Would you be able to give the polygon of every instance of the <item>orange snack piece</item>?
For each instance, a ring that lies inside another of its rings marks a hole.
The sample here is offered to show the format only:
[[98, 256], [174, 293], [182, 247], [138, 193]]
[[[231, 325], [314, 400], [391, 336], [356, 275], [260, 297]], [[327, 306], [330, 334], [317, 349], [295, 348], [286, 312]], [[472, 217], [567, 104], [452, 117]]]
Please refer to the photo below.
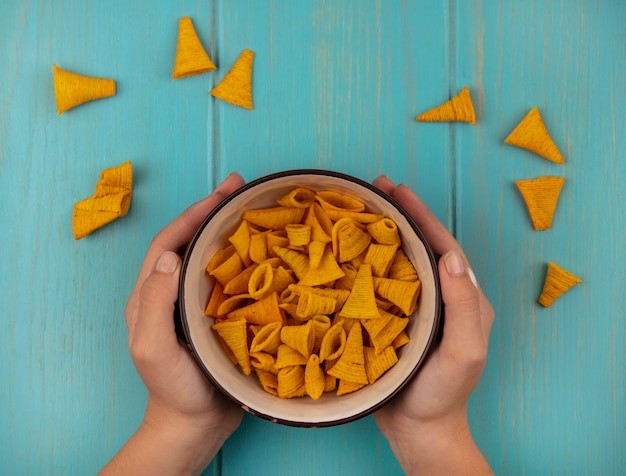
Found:
[[320, 361], [329, 360], [333, 361], [339, 358], [342, 354], [345, 348], [347, 336], [343, 325], [343, 321], [341, 321], [329, 328], [329, 329], [323, 337], [320, 347], [319, 355]]
[[515, 182], [527, 206], [533, 226], [537, 230], [545, 230], [550, 228], [556, 208], [558, 200], [565, 178], [550, 176], [542, 176], [535, 179], [525, 180], [517, 180]]
[[94, 195], [75, 204], [72, 219], [72, 225], [75, 239], [79, 240], [99, 228], [128, 213], [132, 196], [132, 163], [128, 161], [119, 166], [103, 170], [100, 175], [100, 179], [97, 183]]
[[362, 388], [367, 384], [353, 382], [345, 380], [340, 380], [337, 386], [337, 390], [336, 395], [339, 396], [345, 395], [354, 392]]
[[359, 269], [350, 294], [339, 315], [345, 318], [357, 318], [362, 319], [379, 318], [380, 314], [377, 308], [375, 297], [373, 277], [370, 264], [363, 264]]
[[475, 113], [468, 87], [466, 85], [459, 93], [448, 101], [417, 116], [416, 120], [420, 122], [446, 122], [450, 121], [457, 122], [466, 122], [475, 125], [476, 121], [475, 117]]
[[267, 296], [246, 306], [233, 310], [227, 314], [228, 319], [239, 318], [243, 318], [250, 324], [254, 324], [265, 325], [272, 322], [279, 322], [284, 323], [285, 317], [283, 312], [278, 305], [278, 297], [276, 293], [272, 292]]
[[359, 200], [342, 193], [331, 191], [319, 191], [316, 195], [318, 201], [323, 209], [327, 211], [331, 210], [335, 211], [351, 213], [359, 213], [365, 211], [365, 204]]
[[96, 78], [82, 75], [64, 70], [53, 64], [53, 70], [54, 90], [58, 115], [83, 103], [116, 95], [116, 83], [113, 79]]
[[278, 380], [277, 375], [271, 372], [265, 371], [261, 369], [256, 369], [255, 367], [255, 372], [264, 390], [269, 393], [273, 395], [278, 396]]
[[242, 219], [247, 221], [252, 224], [264, 228], [274, 230], [284, 230], [290, 224], [299, 223], [305, 213], [305, 209], [294, 207], [271, 207], [273, 208], [245, 210], [242, 215]]
[[355, 322], [348, 335], [344, 351], [332, 368], [328, 369], [328, 374], [337, 377], [338, 379], [360, 384], [369, 384], [365, 369], [365, 361], [361, 326], [359, 322]]
[[212, 325], [212, 329], [217, 333], [232, 353], [245, 375], [251, 375], [251, 366], [247, 342], [246, 321], [243, 319], [229, 319]]
[[220, 317], [217, 311], [219, 307], [227, 298], [227, 296], [224, 292], [224, 287], [218, 282], [216, 282], [213, 287], [210, 297], [205, 308], [204, 314], [209, 317], [219, 318]]
[[404, 314], [408, 315], [413, 313], [417, 305], [417, 301], [421, 288], [421, 282], [417, 281], [409, 282], [398, 280], [377, 277], [373, 279], [376, 293], [381, 297], [389, 301], [400, 308]]
[[505, 143], [511, 145], [528, 150], [546, 159], [559, 164], [564, 164], [564, 159], [548, 132], [537, 107], [533, 107], [531, 110], [505, 140]]
[[221, 82], [212, 89], [210, 94], [224, 101], [240, 107], [253, 110], [252, 83], [252, 71], [254, 56], [254, 52], [244, 49], [236, 62], [224, 77]]
[[253, 339], [249, 349], [251, 354], [256, 353], [261, 353], [265, 352], [269, 355], [276, 354], [278, 348], [282, 342], [280, 336], [282, 326], [282, 322], [271, 322], [262, 327]]
[[333, 225], [332, 232], [332, 246], [333, 252], [339, 263], [345, 263], [357, 257], [367, 249], [371, 241], [371, 235], [360, 229], [352, 219], [348, 218], [341, 218]]
[[546, 278], [542, 292], [538, 300], [539, 303], [545, 307], [549, 307], [557, 299], [564, 293], [577, 284], [582, 282], [581, 279], [552, 262], [548, 262], [548, 266]]
[[306, 188], [301, 187], [297, 187], [289, 193], [277, 200], [277, 203], [282, 206], [289, 207], [293, 207], [308, 208], [314, 201], [316, 197], [315, 192]]
[[305, 380], [305, 367], [298, 365], [293, 365], [295, 366], [286, 367], [280, 370], [277, 377], [277, 390], [279, 398], [292, 398], [306, 395]]
[[190, 17], [184, 17], [179, 19], [178, 35], [174, 68], [172, 75], [172, 79], [174, 80], [211, 71], [216, 69], [216, 67], [207, 54], [198, 37]]
[[325, 284], [344, 277], [344, 273], [339, 266], [336, 261], [329, 246], [326, 246], [317, 268], [309, 267], [308, 271], [301, 278], [300, 284], [311, 286], [315, 286]]
[[369, 383], [372, 384], [381, 376], [398, 362], [398, 359], [394, 347], [389, 346], [379, 353], [373, 347], [364, 347], [364, 357], [366, 373]]
[[316, 400], [320, 398], [324, 391], [325, 387], [325, 375], [320, 366], [320, 362], [319, 358], [316, 354], [312, 354], [308, 360], [305, 369], [305, 386], [306, 392], [312, 399]]
[[308, 321], [305, 325], [287, 326], [282, 327], [280, 334], [280, 337], [283, 343], [295, 350], [307, 359], [309, 358], [313, 350], [315, 342], [315, 333], [311, 321]]

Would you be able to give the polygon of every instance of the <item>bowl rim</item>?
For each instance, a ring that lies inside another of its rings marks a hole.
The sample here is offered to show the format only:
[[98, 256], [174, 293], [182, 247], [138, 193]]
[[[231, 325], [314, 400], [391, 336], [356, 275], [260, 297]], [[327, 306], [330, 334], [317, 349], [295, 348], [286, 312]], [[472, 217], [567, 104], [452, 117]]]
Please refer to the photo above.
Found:
[[[433, 349], [433, 343], [438, 337], [443, 321], [443, 306], [436, 254], [426, 239], [423, 232], [408, 211], [392, 197], [372, 184], [356, 177], [344, 173], [328, 170], [309, 168], [291, 169], [262, 176], [245, 184], [225, 197], [206, 215], [186, 247], [182, 262], [179, 280], [179, 290], [175, 316], [179, 337], [183, 338], [188, 349], [203, 373], [222, 395], [247, 412], [271, 422], [294, 427], [306, 427], [310, 428], [335, 426], [355, 421], [373, 413], [387, 404], [402, 391], [415, 376]], [[312, 422], [294, 421], [276, 417], [252, 408], [239, 400], [224, 388], [204, 363], [192, 339], [186, 312], [184, 286], [191, 255], [197, 242], [212, 219], [238, 195], [260, 184], [277, 179], [296, 175], [321, 175], [346, 180], [366, 188], [391, 204], [404, 216], [418, 238], [423, 244], [433, 272], [435, 296], [435, 313], [424, 351], [408, 375], [389, 395], [358, 413], [346, 417], [328, 421]]]

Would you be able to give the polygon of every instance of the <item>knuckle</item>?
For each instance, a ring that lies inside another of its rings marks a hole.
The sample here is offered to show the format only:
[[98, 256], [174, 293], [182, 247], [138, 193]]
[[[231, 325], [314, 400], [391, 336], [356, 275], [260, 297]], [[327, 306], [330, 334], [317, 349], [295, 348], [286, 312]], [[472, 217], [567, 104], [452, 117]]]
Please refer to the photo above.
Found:
[[166, 229], [164, 228], [159, 231], [150, 241], [149, 245], [148, 250], [157, 249], [161, 249], [162, 245], [163, 237], [166, 233]]
[[144, 302], [155, 303], [160, 303], [166, 300], [167, 293], [162, 284], [154, 275], [145, 281], [142, 286], [140, 292], [140, 300]]
[[455, 367], [464, 369], [464, 372], [470, 374], [480, 374], [482, 371], [486, 362], [487, 356], [487, 350], [486, 346], [478, 345], [480, 346], [473, 345], [475, 346], [466, 346], [456, 352], [450, 354], [448, 357], [450, 361]]
[[124, 315], [127, 322], [129, 322], [133, 318], [137, 311], [137, 303], [131, 297], [127, 303], [124, 309]]
[[488, 340], [491, 330], [495, 320], [495, 311], [493, 307], [489, 301], [485, 300], [480, 302], [481, 318], [486, 338]]
[[488, 304], [487, 308], [485, 311], [485, 317], [489, 322], [493, 322], [495, 318], [495, 311], [492, 305], [490, 304]]
[[153, 361], [153, 353], [150, 346], [146, 345], [141, 339], [136, 337], [133, 341], [129, 343], [130, 353], [132, 359], [136, 366], [140, 368], [147, 365]]
[[487, 359], [487, 345], [480, 345], [478, 346], [474, 346], [470, 349], [468, 351], [465, 357], [467, 367], [473, 370], [482, 371]]
[[480, 306], [478, 296], [478, 292], [474, 289], [467, 288], [456, 294], [455, 299], [455, 303], [457, 308], [465, 312], [480, 312]]

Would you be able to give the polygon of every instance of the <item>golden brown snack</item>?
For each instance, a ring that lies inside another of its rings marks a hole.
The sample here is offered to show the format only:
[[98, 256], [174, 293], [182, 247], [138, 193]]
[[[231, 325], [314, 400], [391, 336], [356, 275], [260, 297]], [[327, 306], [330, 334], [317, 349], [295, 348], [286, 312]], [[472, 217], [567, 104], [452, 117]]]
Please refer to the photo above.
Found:
[[178, 34], [175, 61], [172, 78], [174, 80], [211, 71], [216, 69], [216, 67], [207, 54], [198, 37], [190, 17], [184, 17], [179, 20]]
[[515, 182], [527, 206], [530, 217], [534, 227], [537, 230], [545, 230], [550, 228], [556, 208], [559, 196], [566, 178], [551, 176], [542, 176], [535, 179], [525, 180], [518, 180]]
[[417, 116], [416, 120], [420, 122], [466, 122], [475, 125], [476, 121], [474, 109], [469, 90], [466, 85], [459, 93], [448, 101]]
[[528, 150], [546, 159], [559, 164], [564, 164], [563, 156], [549, 134], [542, 119], [537, 107], [533, 107], [531, 110], [505, 140], [505, 143]]
[[538, 300], [539, 303], [545, 307], [549, 307], [564, 293], [577, 284], [582, 283], [581, 279], [552, 262], [548, 262], [548, 266], [546, 278], [542, 292]]

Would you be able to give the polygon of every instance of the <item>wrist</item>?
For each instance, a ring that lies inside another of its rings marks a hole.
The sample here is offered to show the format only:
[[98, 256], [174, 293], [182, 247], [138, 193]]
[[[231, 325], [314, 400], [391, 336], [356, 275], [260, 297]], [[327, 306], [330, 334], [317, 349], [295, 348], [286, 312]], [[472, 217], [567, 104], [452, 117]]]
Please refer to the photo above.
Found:
[[207, 467], [234, 429], [230, 429], [228, 425], [222, 424], [222, 418], [218, 415], [192, 416], [162, 407], [154, 402], [149, 401], [143, 421], [138, 431], [146, 434], [156, 445], [166, 448], [168, 453], [178, 455], [179, 459], [185, 466], [180, 468], [183, 474], [199, 474]]
[[214, 426], [194, 423], [190, 418], [160, 409], [149, 403], [144, 420], [138, 429], [101, 472], [101, 475], [133, 474], [198, 475], [206, 468], [231, 432], [218, 428], [219, 422]]
[[470, 429], [465, 412], [443, 419], [424, 422], [410, 422], [397, 426], [402, 429], [396, 429], [384, 432], [393, 451], [405, 473], [409, 475], [415, 474], [444, 475], [467, 474], [475, 475], [492, 474], [491, 470], [474, 441]]
[[385, 434], [391, 447], [399, 462], [407, 474], [417, 473], [420, 468], [431, 466], [438, 461], [440, 455], [446, 454], [451, 446], [464, 444], [469, 433], [469, 428], [463, 421], [451, 422], [434, 422], [422, 423], [411, 422]]

